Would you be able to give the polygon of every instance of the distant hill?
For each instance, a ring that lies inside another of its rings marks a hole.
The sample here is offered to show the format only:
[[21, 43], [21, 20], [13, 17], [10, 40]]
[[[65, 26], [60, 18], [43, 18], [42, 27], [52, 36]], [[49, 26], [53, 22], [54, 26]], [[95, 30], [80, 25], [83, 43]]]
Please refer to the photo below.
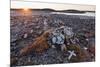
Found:
[[61, 10], [63, 11], [59, 11], [62, 12], [73, 13], [85, 13], [85, 11], [73, 10]]
[[[59, 12], [72, 13], [81, 13], [92, 12], [96, 12], [94, 11], [82, 11], [73, 9], [65, 10], [57, 10], [46, 8], [42, 9], [31, 9], [29, 10], [39, 11], [52, 12]], [[23, 10], [21, 9], [10, 9], [13, 10]]]

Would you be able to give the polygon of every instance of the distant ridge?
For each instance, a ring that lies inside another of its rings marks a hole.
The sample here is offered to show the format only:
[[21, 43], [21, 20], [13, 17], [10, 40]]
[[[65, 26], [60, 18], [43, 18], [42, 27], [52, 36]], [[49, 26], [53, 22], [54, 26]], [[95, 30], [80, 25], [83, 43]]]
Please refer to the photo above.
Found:
[[[73, 9], [63, 10], [57, 10], [46, 8], [42, 9], [31, 9], [29, 10], [39, 11], [52, 12], [59, 12], [72, 13], [82, 13], [91, 12], [95, 13], [95, 11], [82, 11]], [[19, 9], [10, 9], [13, 10], [23, 10], [21, 8]]]

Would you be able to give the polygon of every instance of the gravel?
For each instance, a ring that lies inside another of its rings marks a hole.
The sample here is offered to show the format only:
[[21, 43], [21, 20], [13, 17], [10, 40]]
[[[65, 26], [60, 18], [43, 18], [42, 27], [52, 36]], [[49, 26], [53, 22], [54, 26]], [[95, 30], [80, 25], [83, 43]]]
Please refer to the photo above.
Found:
[[[14, 60], [10, 62], [12, 62], [11, 65], [14, 66], [32, 65], [49, 64], [67, 63], [71, 62], [68, 59], [68, 53], [63, 51], [58, 50], [55, 48], [50, 48], [46, 50], [46, 51], [41, 54], [38, 54], [33, 52], [32, 54], [25, 56], [19, 57], [19, 51], [24, 47], [31, 44], [32, 43], [33, 43], [35, 38], [39, 36], [44, 32], [44, 27], [43, 22], [46, 18], [47, 19], [48, 27], [47, 29], [51, 28], [55, 28], [60, 27], [59, 22], [59, 21], [61, 22], [62, 21], [65, 25], [66, 26], [71, 27], [73, 30], [74, 34], [77, 34], [85, 36], [85, 35], [87, 32], [91, 33], [90, 30], [94, 32], [95, 32], [95, 17], [86, 17], [88, 16], [83, 17], [78, 15], [78, 16], [69, 15], [65, 15], [61, 14], [60, 15], [56, 14], [51, 14], [47, 15], [34, 15], [34, 17], [28, 17], [28, 18], [24, 16], [23, 17], [21, 16], [11, 16], [11, 21], [10, 25], [11, 33], [11, 37], [10, 42], [11, 46], [10, 50], [11, 48], [11, 59]], [[94, 44], [95, 42], [95, 37], [94, 35], [86, 38], [83, 38], [83, 41], [81, 36], [79, 39], [81, 41], [81, 45], [80, 45], [83, 49], [83, 47], [87, 47], [87, 48], [89, 47], [85, 45], [87, 45]], [[89, 59], [89, 60], [87, 59], [86, 61], [93, 61]], [[89, 39], [88, 41], [86, 40], [85, 42], [85, 39]], [[27, 22], [24, 21], [27, 20]], [[94, 58], [95, 57], [91, 58], [94, 59]], [[85, 28], [85, 32], [84, 30]], [[78, 42], [77, 44], [79, 44]], [[17, 59], [14, 59], [15, 58]]]

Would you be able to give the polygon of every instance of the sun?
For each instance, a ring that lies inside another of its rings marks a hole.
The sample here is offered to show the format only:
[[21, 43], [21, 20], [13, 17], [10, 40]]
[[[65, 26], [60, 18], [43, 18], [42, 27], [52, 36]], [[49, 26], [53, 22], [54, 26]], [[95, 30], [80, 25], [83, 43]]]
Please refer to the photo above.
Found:
[[26, 7], [22, 8], [22, 12], [21, 10], [22, 14], [23, 14], [27, 16], [32, 15], [32, 10], [29, 8]]
[[24, 11], [28, 11], [29, 9], [30, 8], [25, 8], [27, 7], [23, 8]]

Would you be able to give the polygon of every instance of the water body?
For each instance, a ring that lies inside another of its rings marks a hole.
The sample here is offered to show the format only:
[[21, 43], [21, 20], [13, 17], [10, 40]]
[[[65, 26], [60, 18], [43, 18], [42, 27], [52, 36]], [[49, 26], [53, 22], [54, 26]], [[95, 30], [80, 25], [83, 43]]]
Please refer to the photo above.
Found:
[[69, 15], [73, 15], [86, 16], [90, 16], [95, 17], [95, 13], [91, 12], [81, 13], [71, 13], [59, 12], [51, 12], [51, 14], [60, 14]]

